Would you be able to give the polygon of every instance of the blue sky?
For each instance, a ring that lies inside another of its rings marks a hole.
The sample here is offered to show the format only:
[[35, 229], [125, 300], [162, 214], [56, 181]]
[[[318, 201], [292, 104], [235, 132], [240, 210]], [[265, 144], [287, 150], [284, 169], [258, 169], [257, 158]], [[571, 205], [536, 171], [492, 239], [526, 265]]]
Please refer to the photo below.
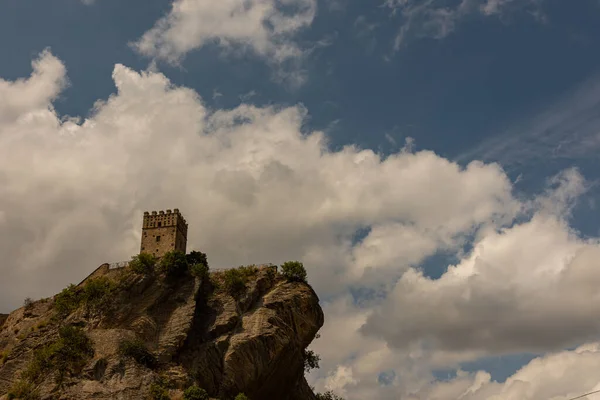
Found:
[[[559, 275], [584, 268], [572, 263], [596, 249], [599, 234], [598, 197], [600, 134], [600, 3], [592, 0], [383, 0], [376, 2], [345, 0], [259, 0], [222, 2], [239, 14], [223, 12], [203, 0], [175, 0], [192, 7], [173, 18], [173, 1], [63, 0], [9, 0], [0, 5], [0, 136], [4, 133], [5, 159], [16, 158], [4, 167], [5, 200], [0, 202], [0, 235], [19, 231], [3, 250], [16, 285], [0, 294], [0, 311], [19, 307], [23, 291], [34, 297], [49, 296], [108, 257], [124, 259], [137, 250], [137, 215], [148, 207], [169, 208], [174, 201], [187, 206], [188, 220], [203, 228], [192, 232], [192, 244], [223, 265], [297, 258], [314, 263], [315, 286], [331, 319], [351, 331], [343, 341], [328, 326], [315, 346], [323, 355], [322, 369], [310, 376], [317, 389], [333, 389], [349, 398], [455, 398], [481, 379], [478, 370], [491, 373], [490, 381], [467, 398], [527, 398], [507, 383], [520, 368], [555, 367], [556, 352], [567, 351], [566, 357], [578, 357], [577, 345], [592, 346], [600, 330], [582, 321], [597, 316], [595, 306], [581, 314], [577, 332], [552, 335], [539, 346], [513, 336], [532, 332], [512, 326], [532, 304], [549, 303], [542, 297], [516, 297], [527, 285], [531, 260], [529, 250], [553, 247], [564, 264]], [[251, 207], [269, 186], [255, 176], [256, 160], [245, 162], [245, 155], [266, 151], [241, 141], [246, 128], [258, 136], [252, 143], [275, 147], [285, 139], [266, 139], [270, 134], [310, 135], [321, 130], [327, 139], [315, 171], [297, 164], [308, 155], [295, 141], [290, 154], [263, 173], [283, 186], [298, 181], [298, 193], [284, 186], [300, 208], [322, 195], [323, 201], [305, 215], [322, 215], [322, 220], [288, 222], [289, 209], [277, 203], [293, 233], [275, 225], [258, 235], [247, 214], [263, 215]], [[204, 120], [194, 134], [214, 135], [242, 147], [230, 163], [204, 165], [193, 157], [211, 159], [225, 149], [186, 142], [198, 153], [160, 157], [160, 149], [135, 143], [142, 127], [165, 148], [188, 139], [197, 117]], [[499, 276], [515, 285], [498, 292], [512, 301], [488, 297], [468, 286], [481, 306], [466, 305], [444, 289], [453, 269], [482, 272], [481, 293]], [[428, 313], [448, 302], [458, 317], [442, 327], [396, 311], [421, 299], [409, 281], [439, 293], [439, 303], [420, 305]], [[50, 133], [37, 141], [27, 139], [34, 131], [25, 117], [41, 110], [56, 118], [57, 135]], [[557, 329], [570, 321], [560, 302], [540, 312], [539, 329]], [[558, 399], [600, 384], [590, 379], [527, 395]], [[205, 198], [223, 195], [240, 206], [227, 212], [199, 208]], [[111, 232], [122, 244], [99, 240], [85, 248], [68, 242], [83, 229], [89, 241]], [[473, 333], [473, 347], [448, 337], [488, 322], [491, 330]], [[527, 230], [544, 233], [556, 229], [556, 237], [525, 243], [511, 240]], [[179, 169], [212, 171], [184, 182], [169, 184]], [[468, 313], [488, 314], [500, 308], [505, 325], [468, 318]], [[80, 132], [94, 147], [61, 144], [66, 132]], [[43, 85], [26, 90], [34, 61], [40, 59]], [[234, 249], [218, 243], [218, 237], [232, 237], [234, 230], [243, 233]], [[164, 121], [173, 121], [171, 129], [144, 124], [165, 110]], [[231, 227], [211, 226], [210, 212], [227, 217]], [[335, 356], [326, 353], [331, 340], [349, 346]], [[106, 193], [106, 198], [81, 206], [89, 192]], [[256, 21], [245, 17], [262, 5], [270, 10]], [[379, 357], [371, 372], [355, 364]], [[147, 188], [181, 193], [152, 197]], [[530, 270], [546, 271], [552, 260], [533, 265]], [[422, 205], [401, 192], [422, 193]], [[565, 283], [556, 292], [565, 296], [575, 289]], [[584, 271], [596, 277], [597, 267], [591, 260]], [[389, 175], [389, 180], [372, 186], [366, 181]], [[525, 369], [517, 378], [537, 385]], [[427, 356], [412, 360], [415, 345]], [[98, 219], [81, 219], [81, 215], [100, 211]], [[335, 159], [355, 160], [342, 169]], [[36, 240], [41, 244], [33, 250], [23, 243]], [[169, 93], [180, 93], [185, 100], [170, 100]], [[335, 193], [341, 181], [350, 191]], [[56, 232], [58, 221], [73, 221]], [[157, 157], [137, 160], [143, 152]], [[423, 270], [423, 278], [407, 274]], [[152, 175], [141, 167], [150, 162]], [[42, 215], [47, 227], [37, 226]], [[38, 165], [48, 160], [47, 171]]]

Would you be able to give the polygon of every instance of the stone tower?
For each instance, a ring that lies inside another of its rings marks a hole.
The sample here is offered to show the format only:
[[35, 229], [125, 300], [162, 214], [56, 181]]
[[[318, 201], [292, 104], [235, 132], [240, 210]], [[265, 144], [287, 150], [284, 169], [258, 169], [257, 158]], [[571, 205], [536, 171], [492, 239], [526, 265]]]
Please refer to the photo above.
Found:
[[161, 257], [167, 252], [175, 250], [186, 252], [187, 237], [188, 225], [178, 209], [174, 209], [174, 211], [169, 210], [149, 213], [150, 212], [144, 212], [140, 253], [147, 253], [152, 254], [157, 257]]

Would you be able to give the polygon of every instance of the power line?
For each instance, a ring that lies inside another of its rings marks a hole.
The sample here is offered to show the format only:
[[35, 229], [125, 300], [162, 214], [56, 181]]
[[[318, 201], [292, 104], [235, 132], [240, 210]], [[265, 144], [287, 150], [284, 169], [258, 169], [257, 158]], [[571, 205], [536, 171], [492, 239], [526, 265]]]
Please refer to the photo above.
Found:
[[591, 392], [575, 397], [568, 399], [569, 400], [574, 400], [579, 399], [592, 394], [599, 393], [600, 393], [600, 390], [596, 390], [596, 391]]

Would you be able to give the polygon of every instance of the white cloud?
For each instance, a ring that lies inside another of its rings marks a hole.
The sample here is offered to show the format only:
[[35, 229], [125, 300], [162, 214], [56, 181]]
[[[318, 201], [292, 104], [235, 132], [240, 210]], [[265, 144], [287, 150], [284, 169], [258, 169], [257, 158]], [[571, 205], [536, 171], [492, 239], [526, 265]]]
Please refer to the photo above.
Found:
[[[510, 377], [503, 383], [494, 382], [490, 379], [490, 375], [482, 371], [472, 374], [461, 372], [456, 379], [444, 383], [438, 382], [423, 390], [417, 395], [412, 396], [411, 400], [429, 399], [434, 400], [448, 400], [452, 399], [471, 400], [535, 400], [539, 399], [560, 400], [566, 400], [600, 389], [600, 379], [592, 372], [600, 368], [600, 343], [592, 343], [580, 347], [573, 351], [564, 351], [547, 355], [533, 360]], [[593, 396], [580, 398], [592, 400]]]
[[67, 83], [65, 74], [66, 70], [65, 66], [46, 49], [37, 60], [32, 63], [33, 73], [28, 79], [22, 79], [12, 82], [6, 81], [0, 79], [0, 92], [2, 95], [0, 103], [0, 124], [5, 124], [12, 123], [19, 118], [24, 116], [38, 113], [42, 113], [52, 107], [51, 103], [60, 93]]
[[[36, 71], [29, 80], [18, 83], [3, 82], [2, 99], [17, 85], [28, 85], [18, 108], [4, 101], [0, 131], [0, 210], [7, 216], [0, 228], [7, 238], [0, 245], [5, 261], [0, 267], [8, 280], [18, 282], [0, 295], [2, 307], [15, 306], [24, 295], [51, 294], [71, 280], [77, 280], [103, 261], [126, 259], [138, 250], [140, 215], [146, 209], [181, 208], [190, 223], [190, 246], [207, 250], [213, 266], [231, 266], [246, 262], [279, 262], [288, 259], [304, 259], [321, 293], [334, 293], [350, 281], [361, 278], [361, 270], [368, 267], [391, 270], [408, 255], [415, 262], [434, 250], [435, 242], [449, 246], [479, 226], [488, 226], [493, 218], [505, 220], [516, 211], [510, 183], [498, 165], [474, 163], [464, 169], [430, 152], [398, 153], [384, 160], [369, 150], [347, 147], [338, 152], [329, 152], [325, 137], [321, 132], [301, 133], [306, 111], [300, 107], [283, 108], [243, 106], [209, 113], [194, 90], [173, 86], [160, 72], [138, 73], [118, 64], [112, 73], [118, 92], [97, 104], [93, 116], [80, 123], [72, 119], [62, 120], [50, 106], [65, 78], [65, 66], [47, 52], [35, 64], [52, 66], [53, 73]], [[421, 247], [401, 246], [391, 252], [382, 248], [378, 255], [374, 248], [391, 244], [411, 232], [422, 236], [411, 239]], [[352, 248], [351, 237], [358, 228], [373, 227], [372, 233], [360, 246]]]
[[[249, 49], [279, 68], [277, 74], [281, 79], [292, 79], [297, 85], [303, 78], [297, 64], [305, 53], [293, 40], [295, 34], [302, 29], [310, 26], [316, 14], [317, 4], [316, 0], [229, 0], [214, 1], [194, 0], [175, 0], [169, 13], [161, 19], [133, 45], [141, 54], [173, 63], [179, 63], [186, 54], [211, 43], [217, 44], [229, 51], [235, 51]], [[280, 68], [285, 63], [291, 63], [295, 67], [284, 74]]]
[[422, 343], [445, 350], [479, 350], [491, 353], [507, 353], [523, 351], [549, 351], [576, 345], [596, 337], [600, 332], [600, 304], [594, 300], [598, 297], [596, 287], [600, 284], [596, 261], [600, 255], [599, 240], [582, 240], [567, 226], [564, 209], [583, 189], [581, 178], [575, 171], [567, 171], [559, 182], [559, 187], [536, 202], [540, 208], [530, 220], [499, 231], [491, 230], [480, 231], [474, 250], [457, 265], [449, 267], [447, 272], [438, 280], [431, 280], [412, 268], [406, 272], [382, 308], [372, 315], [363, 328], [365, 332], [385, 338], [392, 346], [403, 347], [413, 343]]
[[494, 16], [502, 16], [509, 12], [517, 10], [527, 10], [538, 19], [542, 16], [540, 6], [543, 0], [461, 0], [452, 4], [442, 0], [386, 0], [384, 4], [392, 10], [392, 16], [400, 16], [401, 24], [394, 41], [394, 50], [397, 51], [409, 38], [422, 37], [428, 37], [439, 39], [446, 37], [454, 31], [459, 23], [473, 15]]

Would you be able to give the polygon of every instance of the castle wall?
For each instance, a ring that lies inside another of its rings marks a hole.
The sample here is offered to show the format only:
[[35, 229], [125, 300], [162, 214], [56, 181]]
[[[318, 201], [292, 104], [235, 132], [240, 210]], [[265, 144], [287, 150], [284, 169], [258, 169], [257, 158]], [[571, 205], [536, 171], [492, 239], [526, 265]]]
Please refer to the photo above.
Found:
[[123, 261], [125, 262], [115, 263], [111, 264], [105, 263], [101, 265], [77, 285], [78, 286], [82, 286], [91, 279], [96, 278], [103, 276], [105, 277], [112, 278], [116, 276], [119, 272], [119, 271], [124, 269], [128, 265], [129, 261]]

